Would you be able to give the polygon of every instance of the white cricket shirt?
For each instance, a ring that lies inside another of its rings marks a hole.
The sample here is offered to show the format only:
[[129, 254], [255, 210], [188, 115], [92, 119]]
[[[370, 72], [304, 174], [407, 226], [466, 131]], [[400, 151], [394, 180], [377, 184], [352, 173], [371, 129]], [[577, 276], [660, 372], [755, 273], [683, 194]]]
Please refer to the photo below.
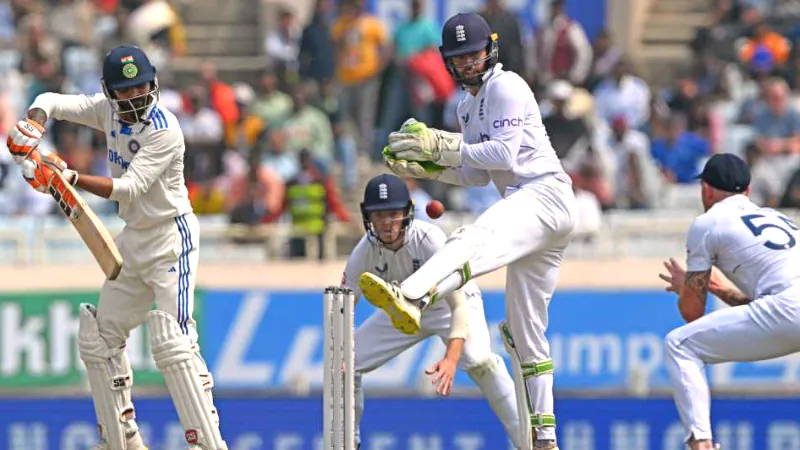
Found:
[[119, 215], [129, 228], [145, 229], [182, 215], [192, 212], [183, 174], [185, 147], [183, 134], [175, 116], [159, 105], [153, 107], [148, 117], [149, 122], [130, 125], [121, 121], [104, 94], [96, 94], [91, 96], [45, 93], [37, 97], [30, 109], [40, 108], [46, 112], [48, 117], [78, 123], [104, 132], [106, 137], [108, 163], [113, 179], [113, 188], [110, 199], [119, 203]]
[[541, 114], [533, 93], [525, 81], [515, 73], [502, 70], [502, 64], [498, 63], [484, 78], [484, 83], [476, 95], [467, 92], [457, 106], [458, 119], [463, 135], [462, 152], [463, 166], [458, 170], [465, 184], [487, 184], [468, 181], [488, 176], [493, 182], [503, 196], [508, 186], [518, 187], [530, 180], [551, 173], [565, 174], [563, 168], [553, 148], [542, 121]]
[[779, 293], [800, 282], [800, 234], [796, 225], [784, 215], [772, 209], [759, 207], [743, 195], [734, 195], [716, 204], [692, 223], [687, 238], [687, 271], [707, 271], [714, 265], [719, 269], [746, 295], [752, 299]]

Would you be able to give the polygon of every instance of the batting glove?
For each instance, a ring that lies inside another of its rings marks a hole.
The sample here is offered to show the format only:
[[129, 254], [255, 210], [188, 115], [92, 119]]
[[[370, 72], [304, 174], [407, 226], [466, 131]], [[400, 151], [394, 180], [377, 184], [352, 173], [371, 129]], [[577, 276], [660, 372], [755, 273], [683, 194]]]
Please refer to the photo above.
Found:
[[37, 148], [41, 140], [45, 130], [40, 124], [30, 119], [26, 119], [18, 122], [15, 127], [10, 130], [7, 141], [8, 148], [14, 159], [17, 164], [21, 164], [32, 151]]
[[67, 168], [67, 164], [56, 154], [46, 150], [40, 151], [36, 150], [29, 153], [28, 157], [24, 159], [20, 165], [23, 176], [31, 187], [40, 192], [46, 193], [54, 176], [54, 171], [58, 171], [62, 173], [68, 182], [74, 185], [77, 181], [78, 177], [77, 172]]
[[396, 159], [410, 161], [429, 161], [445, 167], [458, 167], [462, 164], [461, 145], [463, 136], [459, 133], [451, 133], [436, 129], [428, 128], [425, 124], [409, 118], [403, 125], [399, 131], [390, 133], [388, 140], [389, 149]]

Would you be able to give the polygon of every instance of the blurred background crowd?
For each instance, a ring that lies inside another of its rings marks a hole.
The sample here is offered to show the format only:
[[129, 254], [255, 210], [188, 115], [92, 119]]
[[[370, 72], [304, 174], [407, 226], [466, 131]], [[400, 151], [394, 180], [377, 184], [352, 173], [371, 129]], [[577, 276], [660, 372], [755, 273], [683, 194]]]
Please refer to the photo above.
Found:
[[[257, 69], [242, 77], [211, 59], [197, 62], [189, 73], [175, 66], [187, 52], [187, 28], [183, 22], [194, 6], [190, 0], [1, 0], [0, 5], [0, 134], [5, 134], [40, 92], [100, 93], [100, 61], [104, 53], [122, 41], [145, 47], [159, 70], [162, 104], [180, 118], [187, 144], [186, 178], [196, 213], [221, 217], [233, 224], [290, 223], [304, 234], [319, 235], [334, 220], [361, 229], [357, 205], [365, 178], [383, 170], [379, 153], [389, 133], [410, 116], [441, 129], [457, 130], [455, 107], [463, 91], [450, 80], [438, 53], [441, 24], [426, 14], [426, 0], [409, 0], [408, 15], [391, 28], [365, 8], [363, 0], [318, 0], [305, 15], [285, 3], [278, 6], [265, 33], [246, 42], [259, 50]], [[549, 20], [532, 32], [499, 0], [487, 0], [480, 11], [500, 36], [500, 63], [523, 76], [536, 94], [549, 136], [573, 182], [581, 205], [581, 228], [587, 235], [597, 231], [607, 210], [698, 208], [695, 174], [713, 152], [733, 152], [746, 157], [753, 170], [753, 198], [766, 205], [792, 209], [800, 204], [800, 115], [796, 91], [800, 89], [799, 0], [711, 0], [698, 3], [700, 10], [711, 8], [711, 19], [693, 29], [688, 60], [666, 82], [649, 80], [607, 30], [590, 35], [567, 13], [567, 0], [549, 0]], [[102, 134], [66, 123], [51, 124], [47, 143], [79, 171], [106, 175], [107, 148]], [[431, 197], [442, 201], [450, 211], [479, 214], [500, 197], [493, 186], [467, 188], [409, 180], [421, 220], [426, 220], [424, 206]], [[6, 152], [0, 152], [0, 216], [55, 215], [51, 200], [28, 189], [16, 173]], [[114, 214], [114, 204], [92, 197], [90, 202], [101, 214]], [[302, 247], [289, 252], [301, 256]]]

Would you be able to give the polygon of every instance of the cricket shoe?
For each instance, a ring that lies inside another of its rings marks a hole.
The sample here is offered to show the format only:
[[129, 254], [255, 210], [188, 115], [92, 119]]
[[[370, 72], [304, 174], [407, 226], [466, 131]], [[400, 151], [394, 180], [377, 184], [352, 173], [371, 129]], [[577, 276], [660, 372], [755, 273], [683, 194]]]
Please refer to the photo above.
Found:
[[421, 312], [419, 308], [407, 301], [397, 285], [387, 282], [373, 274], [369, 273], [363, 273], [359, 278], [359, 286], [365, 298], [374, 306], [386, 312], [391, 319], [394, 327], [399, 330], [408, 335], [413, 335], [419, 332], [421, 328], [420, 323]]

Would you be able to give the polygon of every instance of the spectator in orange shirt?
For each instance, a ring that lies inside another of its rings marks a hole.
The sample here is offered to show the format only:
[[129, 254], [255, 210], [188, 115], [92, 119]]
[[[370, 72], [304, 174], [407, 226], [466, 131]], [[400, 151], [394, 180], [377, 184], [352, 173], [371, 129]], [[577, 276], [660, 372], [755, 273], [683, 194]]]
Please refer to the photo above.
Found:
[[226, 83], [218, 79], [217, 68], [213, 63], [205, 62], [200, 68], [200, 75], [202, 82], [208, 90], [210, 97], [210, 102], [212, 107], [221, 117], [225, 131], [226, 141], [229, 142], [234, 138], [230, 134], [235, 134], [236, 126], [239, 121], [240, 112], [236, 100], [236, 95], [234, 89]]
[[754, 26], [754, 31], [753, 36], [744, 46], [740, 51], [739, 56], [740, 60], [747, 65], [751, 64], [755, 56], [764, 51], [768, 52], [775, 66], [780, 67], [786, 62], [789, 56], [791, 48], [788, 40], [777, 32], [772, 31], [766, 22], [762, 21]]

